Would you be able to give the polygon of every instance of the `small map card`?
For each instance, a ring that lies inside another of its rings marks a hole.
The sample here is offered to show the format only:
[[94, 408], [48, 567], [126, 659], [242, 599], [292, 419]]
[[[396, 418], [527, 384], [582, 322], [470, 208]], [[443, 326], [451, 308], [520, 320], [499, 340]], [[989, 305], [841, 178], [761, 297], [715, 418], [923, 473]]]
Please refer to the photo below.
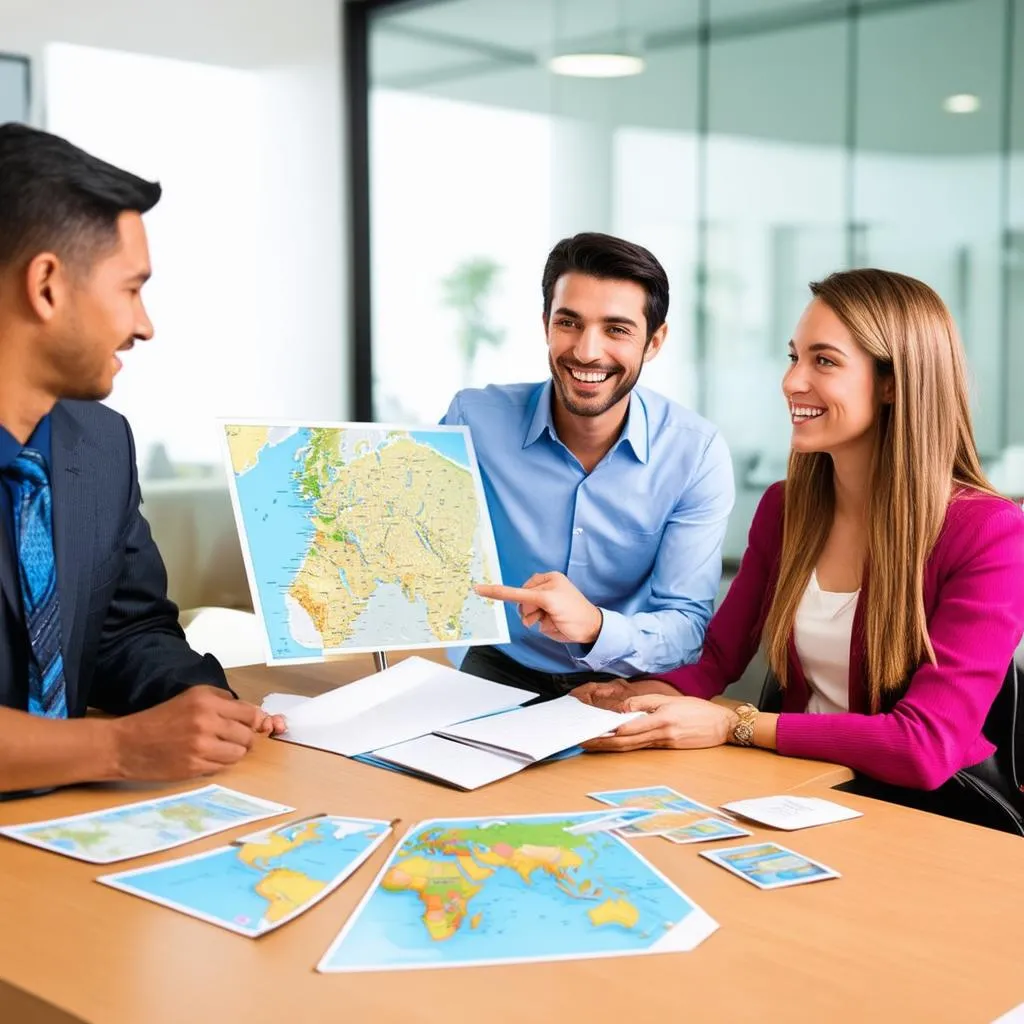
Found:
[[667, 786], [656, 785], [644, 787], [589, 793], [590, 797], [606, 804], [619, 807], [649, 810], [656, 813], [620, 828], [618, 834], [625, 837], [659, 836], [690, 826], [700, 819], [722, 816], [722, 812], [700, 803]]
[[818, 862], [809, 859], [793, 851], [774, 843], [762, 843], [712, 851], [701, 851], [700, 855], [710, 860], [761, 889], [775, 889], [840, 877], [839, 873]]
[[215, 784], [198, 789], [161, 798], [120, 805], [104, 810], [67, 817], [0, 828], [0, 834], [25, 843], [91, 863], [103, 864], [147, 855], [176, 847], [231, 828], [292, 811], [292, 807], [244, 794]]

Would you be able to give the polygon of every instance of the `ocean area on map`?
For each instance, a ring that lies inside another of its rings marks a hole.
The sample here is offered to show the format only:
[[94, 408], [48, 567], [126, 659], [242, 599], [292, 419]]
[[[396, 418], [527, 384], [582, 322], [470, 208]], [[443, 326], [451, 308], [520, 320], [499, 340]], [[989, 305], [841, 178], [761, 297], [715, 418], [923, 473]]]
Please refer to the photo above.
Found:
[[[279, 659], [317, 657], [322, 651], [318, 636], [305, 614], [288, 595], [288, 590], [311, 544], [315, 531], [313, 520], [315, 501], [301, 499], [293, 475], [302, 465], [295, 455], [307, 445], [312, 433], [303, 427], [281, 444], [264, 446], [254, 467], [236, 477], [239, 501], [253, 560], [257, 567], [258, 592], [273, 657]], [[309, 639], [308, 646], [297, 642], [296, 633]], [[305, 618], [306, 622], [294, 622], [297, 617]]]
[[465, 439], [461, 432], [437, 430], [415, 430], [409, 432], [412, 439], [419, 443], [427, 445], [452, 461], [467, 469], [471, 467]]

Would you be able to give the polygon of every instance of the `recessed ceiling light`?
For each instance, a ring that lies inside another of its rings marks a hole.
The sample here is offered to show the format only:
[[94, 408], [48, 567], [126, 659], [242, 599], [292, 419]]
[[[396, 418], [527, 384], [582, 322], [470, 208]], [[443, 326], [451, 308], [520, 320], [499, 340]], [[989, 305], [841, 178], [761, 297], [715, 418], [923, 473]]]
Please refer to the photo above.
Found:
[[980, 107], [981, 103], [978, 95], [967, 93], [949, 95], [945, 98], [942, 105], [944, 110], [949, 113], [958, 114], [967, 114], [976, 112]]
[[557, 55], [550, 59], [548, 65], [550, 71], [556, 74], [575, 77], [600, 78], [626, 77], [642, 73], [645, 68], [645, 62], [641, 57], [623, 53], [573, 53]]

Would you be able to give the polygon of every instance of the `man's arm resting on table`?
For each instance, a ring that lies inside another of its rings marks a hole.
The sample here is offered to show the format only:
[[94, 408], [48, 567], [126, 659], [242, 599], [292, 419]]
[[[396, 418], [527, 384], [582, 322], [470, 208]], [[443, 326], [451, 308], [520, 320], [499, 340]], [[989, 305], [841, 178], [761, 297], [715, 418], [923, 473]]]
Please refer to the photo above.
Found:
[[0, 708], [0, 791], [5, 792], [46, 788], [88, 781], [109, 781], [118, 777], [113, 724], [111, 720], [95, 719], [56, 720], [43, 718], [8, 708]]
[[210, 774], [239, 761], [251, 747], [257, 735], [284, 730], [282, 721], [216, 687], [195, 686], [159, 706], [117, 719], [51, 720], [8, 708], [0, 708], [0, 792], [40, 789], [83, 782], [126, 780], [182, 780]]

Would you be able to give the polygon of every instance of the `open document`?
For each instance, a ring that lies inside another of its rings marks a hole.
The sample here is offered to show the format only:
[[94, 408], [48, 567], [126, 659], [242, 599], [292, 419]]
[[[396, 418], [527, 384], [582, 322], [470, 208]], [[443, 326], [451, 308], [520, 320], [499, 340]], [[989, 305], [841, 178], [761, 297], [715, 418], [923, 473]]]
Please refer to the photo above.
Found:
[[519, 706], [536, 696], [531, 692], [491, 682], [414, 656], [384, 671], [313, 698], [287, 694], [268, 694], [262, 705], [266, 712], [285, 715], [289, 729], [280, 739], [353, 757], [362, 762], [470, 790], [507, 777], [533, 764], [560, 759], [580, 752], [578, 744], [615, 730], [638, 714], [621, 714], [587, 705], [569, 696], [524, 708]]
[[531, 692], [482, 679], [419, 657], [410, 657], [392, 667], [290, 707], [286, 714], [288, 729], [280, 739], [349, 756], [354, 756], [412, 739], [466, 720], [517, 707], [536, 696]]
[[612, 732], [641, 713], [625, 714], [605, 710], [582, 703], [572, 696], [565, 696], [555, 700], [457, 724], [405, 742], [372, 751], [375, 760], [424, 775], [466, 790], [471, 790], [503, 778], [601, 735]]

